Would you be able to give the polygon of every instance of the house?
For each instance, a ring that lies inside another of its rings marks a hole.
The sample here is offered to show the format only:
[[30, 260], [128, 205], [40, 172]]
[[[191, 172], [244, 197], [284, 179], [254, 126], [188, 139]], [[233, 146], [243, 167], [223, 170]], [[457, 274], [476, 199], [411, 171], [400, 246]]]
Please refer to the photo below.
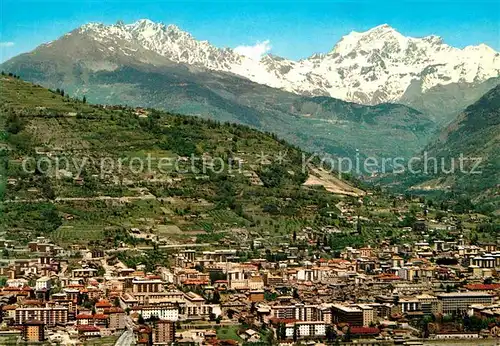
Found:
[[82, 337], [86, 338], [99, 337], [101, 336], [100, 330], [98, 327], [89, 325], [77, 325], [76, 328], [77, 331], [79, 336]]
[[247, 342], [259, 342], [261, 338], [259, 333], [252, 329], [247, 329], [242, 334], [241, 332], [240, 337]]

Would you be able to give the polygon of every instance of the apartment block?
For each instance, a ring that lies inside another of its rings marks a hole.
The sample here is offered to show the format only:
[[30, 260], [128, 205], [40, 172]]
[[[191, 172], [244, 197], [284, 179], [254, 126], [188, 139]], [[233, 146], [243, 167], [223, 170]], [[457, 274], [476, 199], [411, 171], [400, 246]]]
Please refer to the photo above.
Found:
[[476, 304], [491, 305], [493, 302], [493, 296], [489, 294], [480, 292], [459, 292], [455, 293], [445, 293], [437, 295], [440, 305], [440, 312], [444, 314], [451, 314], [457, 312], [465, 312], [470, 305]]
[[66, 324], [68, 321], [68, 307], [59, 307], [41, 308], [37, 307], [35, 308], [17, 308], [15, 314], [15, 323], [21, 326], [24, 322], [32, 320], [37, 320], [42, 322], [47, 326], [51, 327], [57, 324]]
[[153, 345], [168, 345], [172, 344], [175, 340], [175, 322], [169, 321], [159, 320], [161, 321], [157, 321], [153, 330]]

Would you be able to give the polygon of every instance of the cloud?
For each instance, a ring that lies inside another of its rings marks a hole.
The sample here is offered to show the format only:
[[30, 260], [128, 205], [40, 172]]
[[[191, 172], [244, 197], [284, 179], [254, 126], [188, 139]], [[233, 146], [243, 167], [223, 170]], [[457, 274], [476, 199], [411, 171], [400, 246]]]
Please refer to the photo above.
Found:
[[243, 45], [237, 47], [233, 50], [238, 54], [246, 56], [254, 60], [258, 61], [267, 53], [272, 49], [272, 47], [269, 40], [264, 40], [266, 41], [258, 41], [255, 45], [251, 46], [247, 46]]
[[6, 42], [0, 42], [0, 47], [3, 48], [10, 47], [14, 46], [15, 43], [10, 41]]

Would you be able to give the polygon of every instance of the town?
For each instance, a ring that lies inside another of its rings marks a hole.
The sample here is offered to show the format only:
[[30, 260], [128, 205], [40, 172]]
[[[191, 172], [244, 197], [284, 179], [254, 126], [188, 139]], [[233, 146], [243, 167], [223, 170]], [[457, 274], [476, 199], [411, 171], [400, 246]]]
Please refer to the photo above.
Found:
[[[348, 198], [337, 204], [341, 221], [317, 230], [307, 227], [274, 241], [245, 235], [241, 230], [215, 243], [192, 243], [169, 245], [142, 229], [132, 228], [116, 247], [95, 241], [83, 245], [76, 239], [73, 244], [63, 246], [41, 235], [26, 243], [5, 234], [1, 241], [0, 294], [1, 322], [0, 345], [26, 343], [76, 345], [290, 345], [294, 344], [377, 345], [433, 345], [444, 340], [494, 345], [500, 336], [500, 285], [497, 271], [500, 267], [500, 249], [497, 243], [497, 230], [479, 214], [460, 214], [444, 207], [434, 207], [418, 198], [395, 196], [389, 212], [398, 214], [400, 222], [389, 232], [363, 226], [375, 221], [360, 215], [360, 205], [375, 205], [368, 195], [364, 199]], [[361, 235], [371, 240], [360, 245], [355, 242]], [[414, 218], [409, 220], [405, 212], [410, 209]]]

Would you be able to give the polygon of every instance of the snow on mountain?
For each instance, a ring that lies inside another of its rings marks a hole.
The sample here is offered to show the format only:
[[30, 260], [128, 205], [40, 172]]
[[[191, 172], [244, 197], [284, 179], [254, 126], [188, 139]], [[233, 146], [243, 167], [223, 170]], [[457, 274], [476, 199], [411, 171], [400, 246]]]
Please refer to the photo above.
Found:
[[[421, 38], [406, 37], [387, 24], [378, 26], [365, 32], [352, 32], [341, 39], [328, 54], [315, 54], [305, 60], [295, 61], [267, 54], [259, 61], [239, 54], [229, 48], [218, 48], [205, 41], [199, 41], [174, 25], [166, 25], [145, 19], [131, 24], [118, 23], [114, 25], [88, 24], [81, 27], [78, 31], [112, 47], [125, 41], [156, 53], [174, 62], [201, 66], [214, 70], [228, 72], [245, 77], [255, 82], [305, 95], [326, 95], [345, 100], [366, 104], [376, 104], [384, 102], [395, 102], [402, 97], [412, 81], [420, 81], [421, 92], [425, 92], [434, 86], [455, 83], [478, 83], [500, 75], [500, 54], [484, 44], [458, 49], [445, 44], [439, 36], [429, 36]], [[132, 54], [132, 50], [128, 48], [126, 55]]]

